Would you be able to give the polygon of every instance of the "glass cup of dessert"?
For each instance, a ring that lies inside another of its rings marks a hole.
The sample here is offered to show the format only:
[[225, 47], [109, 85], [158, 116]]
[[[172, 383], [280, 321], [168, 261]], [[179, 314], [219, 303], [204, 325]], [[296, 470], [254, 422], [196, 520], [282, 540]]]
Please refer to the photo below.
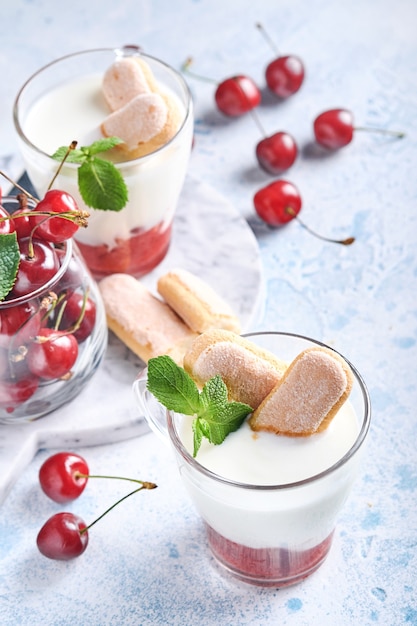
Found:
[[127, 46], [122, 48], [86, 50], [57, 59], [39, 70], [27, 80], [18, 93], [14, 106], [14, 119], [19, 144], [29, 178], [39, 196], [43, 196], [59, 165], [51, 156], [60, 146], [68, 146], [75, 140], [79, 148], [107, 136], [118, 136], [124, 142], [99, 156], [113, 162], [125, 181], [128, 194], [127, 204], [120, 211], [100, 210], [86, 206], [80, 194], [78, 180], [78, 165], [67, 160], [54, 181], [54, 186], [68, 192], [76, 199], [78, 206], [90, 212], [89, 227], [76, 235], [77, 243], [94, 277], [98, 279], [113, 273], [126, 273], [139, 277], [149, 272], [161, 262], [169, 249], [174, 215], [187, 170], [193, 135], [193, 110], [190, 92], [181, 74], [165, 63], [141, 52], [137, 46]]
[[[107, 345], [107, 327], [104, 306], [99, 290], [72, 238], [60, 243], [53, 244], [35, 238], [31, 242], [33, 247], [31, 259], [23, 269], [20, 261], [18, 274], [12, 289], [0, 303], [0, 424], [14, 424], [39, 418], [53, 411], [71, 400], [80, 393], [97, 369], [104, 357]], [[17, 224], [17, 214], [22, 215], [22, 206], [18, 197], [2, 197], [0, 217], [11, 216]], [[24, 226], [19, 226], [22, 237], [19, 241], [20, 253], [29, 253], [29, 236], [22, 233]], [[30, 212], [37, 205], [28, 198], [24, 205]]]
[[[264, 432], [254, 432], [247, 421], [235, 432], [228, 435], [222, 444], [216, 446], [204, 440], [195, 459], [193, 453], [192, 418], [165, 409], [147, 389], [147, 370], [140, 373], [134, 384], [134, 391], [138, 404], [153, 431], [170, 443], [175, 453], [181, 477], [190, 496], [205, 525], [209, 546], [216, 562], [238, 579], [255, 585], [267, 587], [282, 587], [300, 582], [318, 569], [330, 550], [337, 519], [358, 474], [361, 455], [370, 425], [370, 401], [366, 387], [358, 371], [350, 365], [353, 377], [351, 394], [326, 429], [310, 436], [287, 436]], [[275, 332], [247, 334], [249, 340], [289, 363], [304, 350], [324, 344], [302, 336]]]

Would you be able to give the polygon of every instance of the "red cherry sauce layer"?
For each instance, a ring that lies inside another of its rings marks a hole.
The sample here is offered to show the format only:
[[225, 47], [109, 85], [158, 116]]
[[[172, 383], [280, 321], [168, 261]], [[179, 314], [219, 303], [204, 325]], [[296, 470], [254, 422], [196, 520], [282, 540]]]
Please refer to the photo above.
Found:
[[95, 278], [99, 279], [113, 273], [127, 273], [139, 278], [153, 270], [165, 257], [169, 248], [171, 237], [172, 225], [167, 226], [164, 221], [149, 230], [133, 229], [130, 239], [116, 239], [116, 245], [111, 248], [105, 244], [93, 246], [78, 241], [77, 244], [90, 270]]
[[255, 549], [230, 541], [218, 533], [206, 524], [209, 544], [213, 553], [221, 563], [238, 577], [243, 580], [247, 579], [262, 586], [270, 586], [279, 587], [288, 586], [300, 582], [316, 570], [322, 563], [326, 557], [331, 547], [333, 533], [315, 547], [305, 550], [290, 550], [283, 548], [267, 548]]

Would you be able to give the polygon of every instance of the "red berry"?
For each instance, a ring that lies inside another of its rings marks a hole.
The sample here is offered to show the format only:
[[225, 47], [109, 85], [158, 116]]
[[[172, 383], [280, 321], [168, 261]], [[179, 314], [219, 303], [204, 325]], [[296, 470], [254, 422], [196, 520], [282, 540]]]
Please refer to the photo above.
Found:
[[[9, 215], [10, 215], [1, 205], [0, 207], [0, 234], [9, 234], [15, 232], [15, 225], [13, 219], [9, 219]], [[7, 218], [8, 219], [3, 219], [3, 218]]]
[[61, 378], [70, 374], [71, 369], [75, 363], [78, 355], [78, 344], [74, 335], [48, 328], [41, 328], [34, 342], [30, 346], [26, 358], [29, 369], [35, 375], [41, 378], [51, 380]]
[[[47, 496], [56, 502], [61, 503], [71, 501], [79, 497], [84, 490], [88, 481], [89, 468], [85, 459], [78, 455], [70, 452], [61, 452], [53, 455], [46, 460], [42, 465], [39, 471], [39, 480], [42, 489]], [[88, 476], [79, 476], [79, 474], [83, 474]]]
[[[78, 225], [73, 219], [65, 217], [53, 217], [42, 215], [31, 217], [32, 227], [37, 226], [35, 232], [35, 236], [54, 243], [60, 243], [72, 237], [78, 229]], [[54, 189], [46, 192], [44, 199], [39, 202], [34, 210], [38, 212], [56, 213], [57, 214], [66, 213], [75, 214], [79, 212], [78, 207], [73, 197], [69, 194], [59, 190]]]
[[292, 220], [300, 212], [302, 205], [301, 197], [296, 187], [291, 183], [285, 180], [278, 180], [259, 190], [254, 197], [254, 203], [255, 209], [260, 218], [266, 222], [269, 226], [277, 226], [282, 225]]
[[44, 525], [39, 532], [37, 538], [37, 545], [40, 552], [45, 556], [51, 559], [60, 560], [69, 560], [81, 555], [87, 547], [88, 543], [88, 530], [80, 532], [87, 527], [85, 523], [80, 517], [68, 512], [61, 512], [52, 516]]
[[13, 219], [18, 239], [22, 239], [31, 236], [32, 230], [31, 217], [25, 214], [32, 212], [31, 209], [27, 208], [17, 210], [18, 215], [14, 215]]
[[29, 373], [27, 377], [15, 379], [0, 379], [0, 406], [4, 408], [11, 413], [15, 408], [29, 399], [36, 391], [39, 385], [39, 379], [35, 376]]
[[[86, 277], [77, 259], [74, 255], [71, 255], [65, 271], [56, 288], [58, 292], [64, 291], [68, 293], [73, 291], [83, 283]], [[57, 248], [56, 253], [61, 267], [66, 256], [66, 250]]]
[[303, 82], [305, 73], [303, 63], [299, 57], [292, 55], [281, 56], [272, 61], [267, 67], [265, 72], [266, 82], [271, 91], [281, 98], [286, 98], [297, 92], [300, 88]]
[[324, 112], [317, 116], [313, 124], [316, 141], [321, 145], [329, 149], [337, 149], [346, 146], [352, 141], [354, 128], [353, 125], [353, 114], [349, 111], [345, 109], [333, 109]]
[[[54, 249], [51, 244], [30, 238], [26, 238], [19, 241], [20, 255], [20, 262], [16, 281], [10, 294], [10, 298], [16, 298], [33, 292], [47, 283], [54, 277], [59, 268], [59, 261]], [[31, 242], [33, 247], [33, 255], [31, 251]]]
[[20, 346], [26, 344], [36, 336], [41, 325], [41, 314], [38, 308], [33, 301], [21, 304], [2, 308], [0, 312], [0, 347], [11, 349], [16, 349]]
[[256, 155], [259, 163], [262, 168], [269, 173], [274, 175], [278, 175], [290, 168], [295, 161], [298, 153], [297, 145], [292, 136], [285, 132], [278, 132], [268, 137], [264, 138], [257, 144], [256, 151]]
[[243, 75], [239, 75], [227, 79], [220, 83], [217, 88], [215, 94], [215, 101], [220, 111], [229, 116], [239, 116], [246, 113], [260, 104], [261, 100], [261, 94], [259, 89], [252, 79]]
[[82, 320], [80, 326], [73, 334], [79, 343], [83, 342], [92, 332], [94, 328], [96, 319], [96, 308], [95, 304], [91, 299], [87, 298], [85, 302], [85, 307], [83, 312], [84, 296], [80, 293], [74, 293], [67, 299], [62, 318], [60, 328], [62, 331], [70, 328], [77, 323], [82, 315]]

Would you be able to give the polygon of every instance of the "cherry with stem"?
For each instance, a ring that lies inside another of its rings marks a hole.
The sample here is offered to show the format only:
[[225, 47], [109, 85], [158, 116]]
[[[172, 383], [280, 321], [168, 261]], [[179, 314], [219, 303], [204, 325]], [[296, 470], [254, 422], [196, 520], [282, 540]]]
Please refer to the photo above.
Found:
[[276, 132], [269, 136], [266, 133], [255, 110], [251, 110], [251, 114], [259, 130], [263, 137], [257, 144], [255, 153], [259, 164], [263, 170], [272, 175], [279, 175], [290, 168], [294, 163], [298, 154], [298, 147], [295, 140], [289, 133], [282, 131]]
[[305, 69], [303, 63], [299, 57], [294, 55], [281, 55], [277, 49], [273, 41], [261, 23], [257, 23], [256, 26], [276, 54], [276, 58], [267, 65], [265, 72], [265, 77], [268, 88], [276, 95], [283, 99], [287, 98], [297, 92], [300, 88], [304, 80], [305, 74]]
[[251, 78], [247, 76], [239, 74], [226, 79], [220, 82], [215, 80], [195, 73], [190, 70], [193, 61], [190, 56], [183, 64], [181, 68], [183, 72], [199, 80], [216, 84], [215, 99], [216, 104], [219, 110], [224, 114], [231, 117], [238, 117], [248, 112], [260, 104], [261, 100], [261, 94], [259, 88]]
[[389, 129], [360, 126], [354, 126], [354, 119], [353, 114], [350, 110], [341, 108], [330, 109], [323, 112], [316, 117], [313, 123], [313, 130], [317, 143], [330, 150], [337, 150], [347, 145], [352, 141], [355, 131], [363, 131], [377, 133], [386, 135], [401, 139], [405, 137], [405, 133], [401, 131], [394, 131]]
[[355, 240], [354, 236], [343, 239], [335, 239], [323, 236], [312, 229], [303, 222], [298, 216], [302, 206], [302, 200], [299, 192], [295, 185], [288, 181], [280, 179], [257, 191], [254, 197], [254, 203], [255, 209], [260, 218], [270, 226], [274, 227], [281, 226], [295, 219], [311, 234], [320, 239], [333, 243], [344, 245], [351, 245]]
[[87, 462], [83, 457], [75, 453], [63, 451], [57, 453], [47, 458], [39, 469], [39, 479], [40, 485], [45, 494], [51, 499], [56, 502], [61, 503], [72, 501], [79, 497], [85, 488], [89, 478], [101, 478], [108, 479], [123, 480], [143, 485], [147, 483], [138, 479], [116, 476], [90, 474]]

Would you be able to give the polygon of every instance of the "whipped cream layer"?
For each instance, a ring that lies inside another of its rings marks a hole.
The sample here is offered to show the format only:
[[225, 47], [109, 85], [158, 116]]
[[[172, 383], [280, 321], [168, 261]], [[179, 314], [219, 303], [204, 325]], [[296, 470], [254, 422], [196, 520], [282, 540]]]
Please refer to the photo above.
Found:
[[[237, 431], [228, 435], [223, 443], [219, 445], [211, 444], [204, 438], [196, 459], [200, 464], [220, 476], [238, 482], [259, 485], [281, 485], [302, 480], [318, 474], [330, 467], [346, 454], [353, 445], [359, 432], [358, 420], [351, 404], [346, 402], [326, 429], [322, 432], [305, 437], [297, 437], [278, 435], [267, 432], [254, 432], [246, 421]], [[184, 417], [181, 432], [181, 438], [188, 451], [192, 454], [193, 444], [191, 425], [192, 418]]]
[[[203, 475], [180, 461], [180, 471], [195, 506], [209, 526], [224, 537], [242, 545], [255, 548], [284, 547], [296, 550], [308, 549], [317, 545], [328, 537], [333, 530], [338, 513], [350, 490], [358, 468], [359, 454], [355, 454], [345, 464], [321, 478], [296, 487], [278, 489], [244, 488], [214, 480]], [[349, 400], [340, 410], [326, 430], [320, 433], [306, 437], [289, 437], [264, 432], [254, 433], [246, 422], [238, 431], [229, 435], [222, 444], [215, 446], [204, 440], [196, 458], [200, 464], [220, 476], [241, 483], [262, 486], [284, 485], [314, 476], [329, 468], [344, 456], [355, 443], [359, 430], [358, 419]], [[180, 438], [192, 455], [191, 418], [181, 416]]]

